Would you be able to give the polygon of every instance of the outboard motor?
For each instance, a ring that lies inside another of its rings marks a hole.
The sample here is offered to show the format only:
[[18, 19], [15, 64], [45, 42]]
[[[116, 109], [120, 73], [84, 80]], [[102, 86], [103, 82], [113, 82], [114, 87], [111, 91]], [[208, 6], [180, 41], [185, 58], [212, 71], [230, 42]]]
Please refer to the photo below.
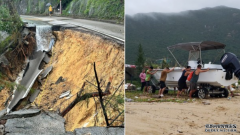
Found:
[[240, 63], [236, 55], [232, 53], [228, 52], [229, 53], [226, 53], [222, 56], [220, 60], [222, 67], [226, 70], [226, 74], [225, 78], [226, 80], [230, 80], [232, 79], [232, 75], [234, 71], [234, 75], [240, 79]]

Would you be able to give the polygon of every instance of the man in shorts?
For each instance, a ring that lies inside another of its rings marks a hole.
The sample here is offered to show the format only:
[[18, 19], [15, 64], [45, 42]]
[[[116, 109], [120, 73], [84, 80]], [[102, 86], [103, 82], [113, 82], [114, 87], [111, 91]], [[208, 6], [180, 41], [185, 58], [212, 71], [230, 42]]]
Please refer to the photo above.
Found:
[[199, 75], [201, 72], [205, 72], [209, 71], [209, 68], [205, 70], [201, 70], [201, 67], [203, 66], [199, 65], [198, 64], [197, 68], [193, 73], [193, 75], [190, 81], [190, 92], [189, 96], [191, 100], [192, 98], [192, 94], [197, 91], [197, 83], [199, 76]]
[[188, 66], [184, 69], [183, 70], [181, 77], [179, 78], [178, 85], [178, 89], [177, 98], [178, 98], [180, 94], [181, 96], [181, 94], [184, 90], [188, 88], [186, 82], [188, 76], [191, 72], [191, 68], [192, 67]]
[[166, 84], [165, 83], [167, 76], [167, 74], [173, 71], [175, 69], [173, 68], [170, 70], [167, 66], [161, 73], [160, 82], [160, 84], [159, 95], [157, 96], [162, 97], [164, 96], [163, 93], [166, 88]]
[[146, 84], [145, 82], [145, 88], [143, 92], [143, 93], [146, 92], [147, 92], [148, 85], [149, 87], [150, 85], [151, 75], [155, 74], [157, 71], [156, 71], [152, 73], [153, 68], [151, 65], [151, 68], [150, 66], [146, 72], [146, 76], [145, 80]]

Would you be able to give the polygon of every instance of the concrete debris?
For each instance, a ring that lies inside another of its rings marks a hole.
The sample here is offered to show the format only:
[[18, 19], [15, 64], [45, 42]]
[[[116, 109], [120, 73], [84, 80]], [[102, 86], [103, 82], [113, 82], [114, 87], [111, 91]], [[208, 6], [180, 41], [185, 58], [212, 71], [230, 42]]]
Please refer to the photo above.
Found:
[[23, 41], [25, 45], [29, 45], [29, 42], [25, 40]]
[[15, 118], [30, 117], [35, 116], [41, 113], [42, 112], [38, 109], [25, 109], [17, 111], [16, 111], [9, 113], [6, 115], [0, 118], [3, 119], [11, 119]]
[[0, 63], [3, 63], [4, 65], [8, 65], [9, 63], [8, 59], [4, 56], [6, 55], [1, 55], [0, 58]]
[[45, 55], [45, 52], [39, 51], [37, 52], [35, 52], [32, 61], [31, 59], [28, 65], [28, 70], [26, 70], [25, 74], [21, 81], [20, 86], [24, 86], [23, 87], [19, 87], [14, 93], [13, 97], [14, 97], [10, 103], [7, 109], [7, 112], [9, 112], [21, 99], [26, 97], [28, 94], [31, 88], [38, 76], [42, 71], [42, 69], [37, 68], [40, 66], [41, 62]]
[[8, 119], [6, 124], [5, 125], [5, 131], [6, 135], [65, 135], [66, 131], [65, 133], [64, 122], [66, 121], [62, 117], [55, 113], [49, 113], [42, 113], [39, 115], [32, 117], [24, 118]]
[[71, 94], [64, 99], [70, 99], [73, 95]]
[[48, 67], [42, 72], [41, 76], [41, 80], [47, 77], [48, 74], [52, 71], [53, 67], [54, 66], [50, 66]]
[[125, 101], [128, 102], [133, 102], [134, 100], [130, 98], [125, 98]]
[[32, 93], [29, 99], [30, 102], [33, 102], [39, 94], [40, 92], [40, 90], [38, 89], [34, 91], [33, 94]]
[[124, 128], [114, 128], [110, 127], [112, 128], [100, 127], [86, 127], [79, 129], [75, 129], [75, 135], [124, 135]]
[[201, 102], [205, 105], [209, 105], [211, 104], [207, 101], [206, 101]]
[[183, 133], [183, 131], [178, 130], [179, 133]]
[[59, 77], [57, 81], [56, 80], [55, 84], [58, 84], [65, 81], [62, 76], [60, 77]]
[[48, 51], [47, 49], [46, 52], [52, 51], [51, 50], [55, 43], [55, 38], [51, 38], [49, 45]]
[[4, 135], [4, 125], [0, 125], [0, 135]]
[[46, 54], [43, 60], [44, 62], [48, 64], [50, 60], [50, 57], [47, 55]]
[[24, 28], [22, 32], [22, 36], [24, 37], [28, 35], [30, 32], [28, 28]]
[[125, 89], [128, 90], [136, 90], [136, 86], [134, 84], [128, 83], [126, 84], [125, 85]]
[[8, 110], [4, 109], [0, 111], [0, 119], [8, 112], [6, 111]]
[[68, 95], [72, 92], [69, 90], [61, 94], [59, 98], [64, 98], [62, 97], [70, 96]]

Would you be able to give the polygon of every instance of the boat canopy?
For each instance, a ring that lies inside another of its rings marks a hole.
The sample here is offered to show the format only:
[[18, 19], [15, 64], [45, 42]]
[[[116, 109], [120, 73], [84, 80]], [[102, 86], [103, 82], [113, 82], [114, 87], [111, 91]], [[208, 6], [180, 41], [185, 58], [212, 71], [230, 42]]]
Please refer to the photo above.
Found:
[[205, 41], [201, 42], [194, 42], [182, 43], [178, 43], [178, 44], [167, 47], [169, 49], [167, 50], [177, 49], [181, 49], [189, 51], [198, 51], [209, 50], [220, 49], [224, 49], [226, 45], [218, 42], [210, 41]]

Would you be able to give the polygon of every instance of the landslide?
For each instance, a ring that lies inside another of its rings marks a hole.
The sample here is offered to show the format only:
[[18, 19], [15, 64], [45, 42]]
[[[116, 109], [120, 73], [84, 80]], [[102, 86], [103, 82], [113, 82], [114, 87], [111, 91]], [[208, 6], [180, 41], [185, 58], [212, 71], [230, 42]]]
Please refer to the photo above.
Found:
[[[57, 39], [52, 51], [52, 55], [49, 64], [45, 65], [45, 68], [52, 65], [53, 69], [47, 78], [42, 83], [41, 92], [35, 101], [36, 105], [45, 110], [56, 111], [60, 112], [70, 104], [76, 96], [84, 82], [88, 81], [93, 84], [87, 83], [86, 84], [83, 95], [85, 93], [97, 92], [97, 88], [91, 84], [97, 85], [94, 73], [93, 64], [95, 61], [99, 80], [100, 80], [103, 92], [104, 91], [109, 80], [113, 77], [110, 90], [111, 94], [105, 98], [109, 98], [121, 83], [124, 77], [123, 70], [124, 72], [124, 47], [116, 42], [97, 35], [79, 30], [64, 30], [64, 31], [53, 32]], [[101, 107], [97, 98], [91, 98], [80, 102], [65, 116], [66, 122], [65, 126], [67, 131], [72, 131], [76, 128], [95, 126], [106, 126]], [[124, 110], [124, 105], [115, 100], [120, 97], [123, 99], [124, 95], [123, 86], [121, 86], [119, 90], [111, 101], [114, 107], [107, 107], [107, 113], [109, 117], [115, 117], [119, 114], [118, 109]], [[72, 98], [68, 99], [63, 98], [59, 99], [60, 94], [68, 90], [71, 90]], [[59, 77], [63, 78], [62, 82], [55, 84]], [[118, 119], [123, 120], [125, 116], [122, 116]], [[97, 103], [97, 109], [95, 108]], [[119, 123], [115, 123], [117, 126]]]

